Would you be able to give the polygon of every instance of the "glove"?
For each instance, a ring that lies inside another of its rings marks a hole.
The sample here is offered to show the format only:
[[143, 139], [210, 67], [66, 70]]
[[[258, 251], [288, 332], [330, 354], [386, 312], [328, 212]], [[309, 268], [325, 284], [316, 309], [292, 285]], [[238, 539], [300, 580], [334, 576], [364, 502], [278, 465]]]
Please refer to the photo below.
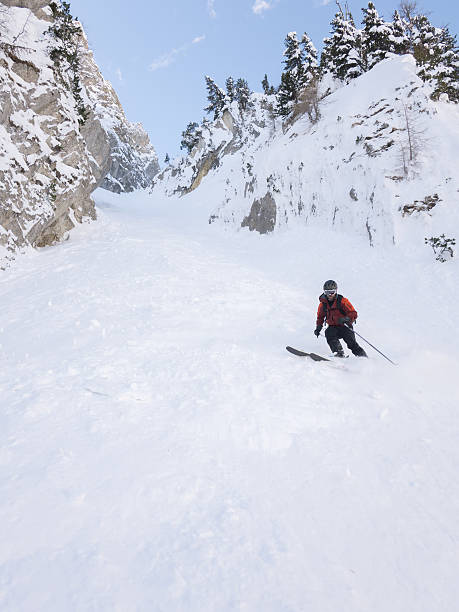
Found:
[[317, 336], [315, 337], [319, 337], [320, 333], [322, 329], [322, 326], [317, 326], [314, 332], [314, 334]]
[[345, 325], [349, 327], [352, 327], [352, 323], [351, 319], [347, 316], [343, 317], [341, 317], [338, 321], [340, 325]]

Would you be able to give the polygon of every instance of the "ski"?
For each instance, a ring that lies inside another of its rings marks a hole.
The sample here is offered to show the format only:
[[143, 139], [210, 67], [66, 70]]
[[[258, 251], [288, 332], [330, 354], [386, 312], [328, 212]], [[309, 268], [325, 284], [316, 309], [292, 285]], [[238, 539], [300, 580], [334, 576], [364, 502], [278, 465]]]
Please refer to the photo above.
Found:
[[295, 355], [304, 357], [308, 357], [315, 361], [330, 361], [330, 359], [321, 356], [314, 353], [310, 353], [304, 352], [289, 346], [288, 347], [287, 345], [286, 350]]

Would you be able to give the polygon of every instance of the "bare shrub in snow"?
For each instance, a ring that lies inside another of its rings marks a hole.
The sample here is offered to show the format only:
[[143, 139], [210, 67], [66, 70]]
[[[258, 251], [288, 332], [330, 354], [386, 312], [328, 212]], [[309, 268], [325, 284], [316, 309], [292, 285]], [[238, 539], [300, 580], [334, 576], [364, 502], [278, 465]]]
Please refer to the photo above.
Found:
[[399, 11], [400, 15], [407, 25], [407, 29], [410, 36], [410, 40], [412, 40], [415, 20], [420, 11], [419, 5], [417, 0], [402, 0], [399, 6]]
[[407, 176], [411, 167], [415, 165], [419, 155], [427, 143], [425, 136], [425, 129], [421, 123], [421, 117], [418, 109], [413, 104], [409, 104], [402, 99], [401, 102], [402, 129], [400, 131], [401, 136], [399, 141], [400, 149], [400, 153], [399, 158], [404, 175]]
[[436, 256], [436, 260], [441, 262], [445, 262], [453, 257], [454, 252], [452, 247], [455, 246], [455, 239], [446, 237], [444, 233], [438, 237], [425, 238], [425, 244], [430, 245], [432, 248]]

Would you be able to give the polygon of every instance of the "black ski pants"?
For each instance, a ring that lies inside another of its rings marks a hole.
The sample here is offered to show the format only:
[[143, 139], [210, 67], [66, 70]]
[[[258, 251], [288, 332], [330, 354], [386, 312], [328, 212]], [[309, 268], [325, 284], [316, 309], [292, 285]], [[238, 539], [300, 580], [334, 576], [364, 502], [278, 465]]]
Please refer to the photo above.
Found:
[[343, 339], [348, 347], [354, 355], [359, 356], [365, 355], [365, 352], [356, 341], [354, 332], [348, 327], [344, 325], [338, 326], [328, 326], [325, 331], [325, 335], [330, 348], [331, 348], [332, 352], [336, 352], [343, 349], [339, 339]]

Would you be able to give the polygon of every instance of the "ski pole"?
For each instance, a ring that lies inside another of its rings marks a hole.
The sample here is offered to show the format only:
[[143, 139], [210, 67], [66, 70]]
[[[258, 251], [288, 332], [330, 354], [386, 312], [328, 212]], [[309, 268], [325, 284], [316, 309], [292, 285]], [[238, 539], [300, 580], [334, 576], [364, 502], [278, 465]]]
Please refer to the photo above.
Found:
[[390, 362], [394, 365], [396, 366], [398, 365], [385, 355], [378, 349], [372, 344], [357, 332], [356, 331], [352, 329], [353, 332], [360, 338], [366, 342], [375, 350], [384, 357]]

